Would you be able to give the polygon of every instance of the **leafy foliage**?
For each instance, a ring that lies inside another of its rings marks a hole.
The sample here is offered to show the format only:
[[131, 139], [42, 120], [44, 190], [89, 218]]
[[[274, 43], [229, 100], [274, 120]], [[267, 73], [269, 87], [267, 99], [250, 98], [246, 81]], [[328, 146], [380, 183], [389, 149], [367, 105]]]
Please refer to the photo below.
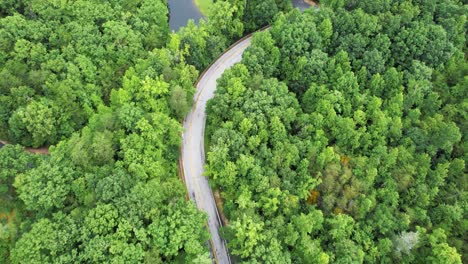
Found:
[[277, 15], [270, 30], [254, 34], [251, 45], [244, 54], [242, 63], [225, 72], [219, 81], [215, 98], [207, 104], [210, 144], [206, 168], [207, 174], [224, 199], [224, 211], [231, 222], [224, 232], [231, 252], [247, 263], [461, 263], [466, 256], [466, 168], [466, 87], [466, 6], [456, 1], [343, 1], [322, 1], [320, 10], [307, 10], [302, 14], [297, 10]]
[[7, 146], [0, 150], [0, 176], [2, 205], [1, 210], [0, 257], [8, 263], [79, 263], [206, 263], [211, 260], [206, 243], [209, 237], [205, 226], [206, 215], [198, 211], [194, 203], [187, 201], [184, 186], [177, 176], [181, 128], [180, 121], [189, 109], [198, 72], [194, 66], [187, 64], [190, 56], [183, 45], [183, 33], [168, 35], [166, 2], [158, 0], [137, 1], [112, 1], [104, 3], [93, 1], [78, 1], [65, 5], [59, 3], [35, 1], [22, 8], [11, 5], [0, 21], [2, 38], [0, 62], [3, 79], [0, 90], [1, 136], [10, 136], [16, 142], [29, 146], [59, 143], [50, 148], [50, 156], [42, 157], [23, 153], [23, 148]]
[[167, 6], [165, 1], [157, 0], [137, 0], [131, 4], [126, 1], [75, 1], [64, 5], [57, 2], [32, 1], [28, 2], [19, 1], [15, 4], [2, 1], [0, 24], [0, 73], [1, 77], [0, 88], [0, 138], [11, 140], [24, 145], [37, 147], [46, 144], [54, 144], [81, 128], [92, 115], [100, 104], [108, 101], [110, 91], [119, 87], [122, 77], [126, 70], [141, 58], [145, 58], [150, 50], [164, 46], [168, 37]]

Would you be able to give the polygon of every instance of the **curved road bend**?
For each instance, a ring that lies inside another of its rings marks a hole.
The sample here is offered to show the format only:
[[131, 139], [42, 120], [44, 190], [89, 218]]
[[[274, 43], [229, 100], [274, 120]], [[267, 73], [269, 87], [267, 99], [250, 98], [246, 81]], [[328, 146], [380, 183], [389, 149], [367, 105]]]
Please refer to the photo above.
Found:
[[204, 147], [204, 131], [206, 120], [206, 116], [205, 109], [207, 101], [213, 97], [216, 86], [216, 81], [222, 74], [227, 69], [231, 67], [236, 63], [241, 61], [244, 50], [250, 45], [251, 36], [237, 44], [215, 61], [201, 78], [197, 84], [193, 107], [184, 121], [184, 128], [182, 148], [182, 162], [187, 189], [190, 199], [194, 200], [199, 209], [205, 211], [208, 215], [208, 227], [211, 234], [211, 248], [213, 256], [216, 262], [220, 264], [231, 263], [227, 250], [225, 241], [220, 237], [219, 228], [222, 225], [220, 219], [212, 191], [208, 183], [208, 179], [203, 175], [205, 162]]

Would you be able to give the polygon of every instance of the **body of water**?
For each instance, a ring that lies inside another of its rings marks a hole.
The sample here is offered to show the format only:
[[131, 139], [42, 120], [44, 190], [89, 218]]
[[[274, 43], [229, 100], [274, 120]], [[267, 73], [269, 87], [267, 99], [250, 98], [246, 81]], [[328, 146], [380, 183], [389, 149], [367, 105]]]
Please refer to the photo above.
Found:
[[310, 5], [304, 2], [304, 0], [292, 0], [293, 7], [296, 7], [303, 11], [304, 10], [312, 6], [310, 6]]
[[201, 13], [197, 7], [192, 0], [168, 0], [169, 10], [169, 26], [171, 30], [178, 31], [180, 27], [185, 26], [190, 18], [198, 22], [203, 17]]
[[[182, 27], [186, 25], [189, 19], [193, 19], [197, 23], [203, 17], [201, 13], [197, 7], [192, 0], [168, 0], [169, 10], [170, 15], [169, 16], [169, 25], [170, 29], [174, 31], [178, 31], [180, 27]], [[305, 0], [292, 0], [293, 6], [303, 10], [311, 6], [303, 1]]]

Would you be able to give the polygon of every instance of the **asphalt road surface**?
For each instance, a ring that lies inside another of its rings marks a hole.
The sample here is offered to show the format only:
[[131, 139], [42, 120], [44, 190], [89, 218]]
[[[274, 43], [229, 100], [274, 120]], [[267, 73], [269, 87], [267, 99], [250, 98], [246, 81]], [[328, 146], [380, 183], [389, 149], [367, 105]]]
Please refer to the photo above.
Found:
[[185, 181], [190, 199], [194, 201], [199, 209], [205, 211], [208, 215], [208, 227], [211, 234], [211, 251], [216, 262], [220, 264], [231, 263], [227, 250], [225, 241], [220, 237], [219, 228], [222, 224], [218, 212], [212, 191], [208, 183], [208, 179], [203, 175], [205, 162], [204, 137], [204, 131], [206, 120], [206, 115], [205, 110], [207, 101], [213, 97], [216, 86], [216, 81], [222, 74], [227, 69], [231, 67], [236, 63], [241, 61], [243, 52], [250, 44], [251, 39], [250, 37], [238, 43], [231, 49], [220, 57], [205, 73], [199, 81], [196, 89], [193, 108], [184, 121], [184, 128], [182, 150], [182, 163], [185, 176]]

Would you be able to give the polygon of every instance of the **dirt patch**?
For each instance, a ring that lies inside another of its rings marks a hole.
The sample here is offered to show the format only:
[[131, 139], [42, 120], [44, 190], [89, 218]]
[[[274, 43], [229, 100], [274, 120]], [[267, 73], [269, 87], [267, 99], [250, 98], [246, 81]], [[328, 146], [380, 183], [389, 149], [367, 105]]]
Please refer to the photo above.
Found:
[[224, 216], [223, 207], [223, 201], [221, 197], [220, 191], [219, 190], [215, 190], [214, 195], [214, 197], [218, 210], [223, 225], [226, 226], [230, 223], [229, 222], [225, 215]]
[[31, 153], [44, 155], [48, 155], [50, 154], [48, 145], [47, 147], [35, 148], [25, 148], [25, 150]]
[[12, 210], [9, 214], [5, 213], [0, 213], [0, 220], [1, 220], [5, 219], [8, 224], [10, 224], [12, 220], [16, 215], [16, 211], [14, 210]]
[[318, 7], [319, 5], [319, 4], [311, 0], [303, 0], [304, 2], [312, 6]]
[[[43, 146], [45, 147], [35, 148], [24, 148], [24, 150], [31, 153], [44, 155], [48, 155], [50, 154], [49, 150], [49, 146]], [[1, 140], [0, 139], [0, 144], [7, 145], [11, 143]]]

